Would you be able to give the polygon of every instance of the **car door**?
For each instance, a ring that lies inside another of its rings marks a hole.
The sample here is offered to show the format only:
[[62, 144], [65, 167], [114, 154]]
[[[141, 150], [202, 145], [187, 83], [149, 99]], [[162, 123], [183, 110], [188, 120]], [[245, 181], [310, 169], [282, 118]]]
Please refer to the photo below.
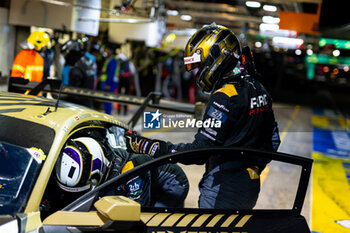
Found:
[[[107, 232], [111, 231], [120, 232], [251, 232], [310, 232], [306, 219], [301, 213], [307, 189], [312, 165], [312, 160], [288, 154], [267, 152], [263, 151], [238, 148], [207, 148], [171, 154], [150, 161], [108, 180], [94, 190], [82, 196], [72, 203], [45, 219], [43, 227], [46, 232], [83, 232], [96, 231]], [[136, 202], [122, 196], [100, 196], [108, 189], [113, 189], [123, 185], [132, 178], [139, 176], [168, 163], [181, 163], [192, 160], [199, 156], [208, 158], [217, 152], [229, 160], [248, 161], [259, 158], [263, 158], [288, 165], [295, 166], [300, 173], [297, 177], [298, 183], [295, 187], [295, 197], [291, 201], [291, 207], [286, 209], [275, 208], [251, 209], [246, 210], [242, 209], [202, 209], [185, 206], [185, 208], [164, 208], [148, 206], [141, 206]]]

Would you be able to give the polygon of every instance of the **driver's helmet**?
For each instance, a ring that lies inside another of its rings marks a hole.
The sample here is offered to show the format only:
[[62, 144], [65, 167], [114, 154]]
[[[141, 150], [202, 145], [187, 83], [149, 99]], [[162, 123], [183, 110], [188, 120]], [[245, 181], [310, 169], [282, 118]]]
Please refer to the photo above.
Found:
[[36, 50], [37, 51], [41, 51], [44, 47], [48, 47], [50, 44], [50, 37], [48, 33], [41, 31], [33, 31], [29, 36], [27, 39], [28, 44], [29, 42], [29, 47]]
[[235, 34], [229, 28], [212, 23], [211, 25], [205, 26], [198, 30], [189, 40], [185, 48], [185, 55], [184, 62], [187, 71], [199, 68], [196, 75], [197, 83], [202, 89], [205, 92], [210, 92], [214, 90], [216, 83], [222, 79], [224, 75], [233, 70], [239, 61], [241, 54], [241, 46]]
[[105, 175], [110, 162], [105, 155], [102, 146], [94, 139], [90, 137], [81, 137], [69, 140], [63, 150], [56, 164], [56, 177], [60, 188], [69, 192], [80, 192], [92, 189], [101, 183]]

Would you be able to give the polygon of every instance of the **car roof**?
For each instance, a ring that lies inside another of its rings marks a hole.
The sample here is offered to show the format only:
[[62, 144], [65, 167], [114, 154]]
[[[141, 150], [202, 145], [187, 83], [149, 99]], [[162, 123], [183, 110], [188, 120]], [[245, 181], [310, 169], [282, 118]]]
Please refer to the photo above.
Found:
[[64, 122], [68, 119], [74, 119], [78, 120], [87, 116], [92, 117], [96, 120], [111, 122], [126, 127], [124, 123], [120, 122], [115, 118], [113, 116], [96, 111], [85, 107], [60, 100], [58, 104], [58, 109], [54, 109], [58, 100], [34, 96], [12, 93], [0, 93], [0, 114], [37, 123], [56, 130], [57, 128], [64, 127]]

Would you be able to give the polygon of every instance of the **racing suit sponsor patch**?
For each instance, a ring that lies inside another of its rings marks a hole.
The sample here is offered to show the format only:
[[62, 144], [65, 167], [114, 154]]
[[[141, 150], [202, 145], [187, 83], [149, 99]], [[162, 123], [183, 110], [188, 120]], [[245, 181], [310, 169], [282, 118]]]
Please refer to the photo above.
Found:
[[199, 132], [204, 135], [206, 137], [212, 140], [212, 141], [216, 141], [216, 139], [204, 131], [202, 130]]
[[142, 149], [142, 153], [144, 154], [147, 153], [146, 150], [147, 146], [149, 142], [147, 141], [146, 141]]
[[216, 109], [212, 106], [211, 106], [207, 114], [215, 119], [216, 119], [222, 122], [223, 124], [226, 121], [227, 117], [228, 116], [224, 113]]
[[211, 128], [205, 128], [205, 132], [206, 131], [212, 135], [215, 136], [217, 135], [217, 131], [216, 131]]
[[228, 110], [223, 104], [220, 104], [215, 101], [214, 100], [213, 105], [214, 105], [220, 109], [225, 110], [223, 111], [229, 112], [229, 108]]
[[265, 94], [255, 97], [251, 98], [250, 101], [250, 110], [249, 115], [252, 115], [257, 114], [263, 112], [265, 112], [269, 110], [267, 98], [267, 95]]
[[134, 200], [139, 198], [142, 192], [143, 188], [143, 183], [142, 179], [138, 176], [132, 179], [133, 180], [128, 181], [126, 185], [126, 189], [128, 193], [130, 198], [134, 199]]
[[149, 155], [154, 156], [154, 154], [155, 154], [157, 150], [160, 146], [159, 142], [154, 142], [156, 143], [153, 143], [149, 152]]

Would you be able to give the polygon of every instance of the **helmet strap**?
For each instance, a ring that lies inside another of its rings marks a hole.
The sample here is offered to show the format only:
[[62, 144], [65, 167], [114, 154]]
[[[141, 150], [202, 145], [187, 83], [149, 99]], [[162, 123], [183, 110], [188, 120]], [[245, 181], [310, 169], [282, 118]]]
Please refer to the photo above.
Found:
[[80, 187], [69, 187], [64, 185], [59, 182], [57, 182], [60, 188], [68, 192], [80, 192], [85, 191], [91, 188], [91, 184], [88, 184], [84, 186]]

